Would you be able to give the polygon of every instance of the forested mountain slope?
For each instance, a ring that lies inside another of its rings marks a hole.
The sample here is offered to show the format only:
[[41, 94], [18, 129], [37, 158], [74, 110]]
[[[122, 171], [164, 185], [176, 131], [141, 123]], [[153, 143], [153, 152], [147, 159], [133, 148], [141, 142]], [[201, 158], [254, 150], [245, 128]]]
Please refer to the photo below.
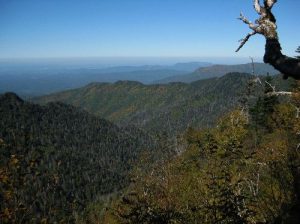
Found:
[[[215, 127], [202, 130], [188, 129], [183, 136], [183, 143], [185, 150], [175, 158], [164, 163], [159, 163], [148, 172], [144, 173], [137, 169], [133, 176], [133, 181], [129, 188], [117, 199], [106, 208], [103, 216], [98, 218], [102, 223], [113, 223], [117, 224], [142, 223], [147, 224], [176, 223], [180, 224], [193, 223], [197, 224], [208, 223], [267, 223], [298, 224], [300, 219], [300, 177], [299, 166], [300, 162], [299, 139], [300, 122], [299, 117], [300, 93], [300, 82], [293, 82], [291, 88], [292, 94], [279, 97], [268, 84], [274, 85], [271, 77], [267, 77], [262, 87], [264, 94], [248, 94], [244, 102], [244, 107], [240, 107], [221, 117]], [[84, 217], [85, 223], [96, 223], [89, 218], [96, 211], [90, 211], [89, 215]]]
[[124, 187], [128, 182], [128, 173], [141, 152], [152, 149], [154, 144], [151, 138], [142, 132], [135, 129], [122, 129], [107, 121], [96, 117], [74, 107], [58, 103], [51, 103], [44, 106], [40, 106], [25, 102], [12, 92], [0, 96], [0, 220], [21, 223], [38, 223], [43, 222], [52, 223], [60, 221], [65, 223], [70, 222], [74, 219], [74, 214], [81, 212], [87, 204], [98, 199], [104, 194], [112, 193]]
[[[143, 174], [136, 171], [134, 181], [121, 197], [113, 202], [102, 217], [96, 221], [107, 224], [113, 223], [118, 224], [142, 223], [147, 224], [175, 223], [182, 224], [193, 223], [197, 224], [232, 223], [238, 224], [265, 223], [299, 224], [299, 217], [299, 185], [294, 183], [299, 183], [299, 176], [295, 175], [295, 171], [299, 166], [299, 153], [296, 149], [299, 139], [296, 133], [299, 129], [299, 120], [295, 116], [295, 108], [291, 103], [283, 104], [270, 104], [270, 98], [264, 98], [263, 102], [256, 105], [256, 112], [249, 114], [240, 110], [236, 110], [224, 116], [215, 128], [200, 131], [191, 129], [185, 133], [186, 148], [183, 154], [174, 159], [163, 164], [159, 164], [150, 172]], [[91, 214], [85, 217], [86, 223], [98, 223], [89, 218]], [[258, 126], [263, 115], [266, 122]]]
[[[93, 83], [85, 87], [41, 97], [33, 100], [41, 104], [54, 101], [59, 101], [83, 108], [90, 112], [122, 125], [129, 124], [144, 128], [152, 132], [163, 131], [174, 134], [181, 132], [190, 126], [202, 128], [212, 126], [217, 118], [237, 105], [245, 93], [249, 80], [253, 78], [249, 74], [231, 73], [221, 77], [198, 81], [190, 84], [180, 83], [175, 83], [156, 85], [146, 85], [136, 82], [117, 82], [113, 84], [103, 83]], [[277, 86], [282, 84], [281, 77], [276, 77]], [[262, 88], [256, 83], [258, 89]]]

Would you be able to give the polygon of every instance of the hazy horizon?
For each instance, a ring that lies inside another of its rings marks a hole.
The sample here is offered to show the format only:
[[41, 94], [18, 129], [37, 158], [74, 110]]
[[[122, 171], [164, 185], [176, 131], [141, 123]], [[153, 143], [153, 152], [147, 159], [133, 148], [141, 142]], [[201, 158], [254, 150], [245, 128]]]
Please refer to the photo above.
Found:
[[[65, 57], [63, 58], [0, 58], [0, 68], [12, 69], [28, 67], [33, 68], [46, 68], [46, 67], [66, 69], [93, 68], [97, 69], [113, 67], [122, 66], [165, 66], [170, 66], [178, 63], [182, 63], [201, 62], [215, 64], [242, 64], [251, 62], [250, 58], [244, 57]], [[254, 58], [255, 62], [262, 62], [262, 58]]]

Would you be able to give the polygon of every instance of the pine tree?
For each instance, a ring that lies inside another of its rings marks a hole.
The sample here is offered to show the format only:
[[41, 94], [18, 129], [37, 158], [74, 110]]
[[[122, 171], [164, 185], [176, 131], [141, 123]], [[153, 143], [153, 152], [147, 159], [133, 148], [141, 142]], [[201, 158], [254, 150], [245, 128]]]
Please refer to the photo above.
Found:
[[253, 123], [255, 129], [261, 128], [261, 129], [269, 131], [271, 130], [270, 123], [271, 115], [273, 114], [275, 105], [279, 103], [278, 97], [275, 95], [269, 95], [273, 90], [272, 85], [271, 87], [273, 78], [271, 76], [267, 76], [265, 80], [264, 92], [264, 96], [263, 97], [259, 97], [254, 107], [250, 110]]
[[243, 180], [237, 174], [240, 167], [243, 167], [245, 154], [243, 150], [242, 139], [246, 132], [245, 128], [244, 128], [247, 123], [247, 119], [244, 114], [239, 111], [234, 111], [228, 116], [222, 119], [218, 126], [214, 135], [208, 135], [206, 147], [205, 150], [208, 155], [207, 158], [208, 163], [206, 169], [206, 183], [209, 199], [206, 207], [207, 223], [247, 223], [247, 220], [251, 213], [245, 205], [245, 195], [241, 192], [240, 187]]
[[300, 46], [299, 46], [296, 51], [297, 54], [298, 52], [299, 55], [296, 56], [296, 58], [300, 59], [300, 51]]

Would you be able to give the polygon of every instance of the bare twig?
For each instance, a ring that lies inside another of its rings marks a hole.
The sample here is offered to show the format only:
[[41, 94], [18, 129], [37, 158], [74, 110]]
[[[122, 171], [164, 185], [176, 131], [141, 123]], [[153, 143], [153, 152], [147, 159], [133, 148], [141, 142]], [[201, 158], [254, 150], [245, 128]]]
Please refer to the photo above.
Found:
[[254, 0], [254, 7], [257, 13], [260, 14], [261, 14], [261, 7], [259, 1], [260, 0]]
[[264, 82], [272, 88], [272, 92], [269, 92], [265, 94], [268, 96], [278, 96], [282, 95], [281, 96], [285, 95], [289, 96], [292, 95], [292, 92], [282, 91], [276, 91], [276, 87], [272, 85], [267, 81]]
[[259, 83], [261, 86], [262, 84], [261, 80], [258, 75], [255, 74], [255, 68], [254, 59], [251, 57], [250, 56], [252, 67], [252, 75], [256, 77], [252, 80], [252, 82]]
[[252, 32], [247, 34], [247, 36], [243, 39], [240, 40], [241, 43], [239, 47], [236, 51], [237, 52], [243, 47], [250, 38], [252, 36], [256, 34], [256, 32], [254, 31]]
[[275, 92], [275, 86], [273, 86], [267, 81], [265, 81], [266, 84], [271, 87], [273, 92]]
[[242, 21], [249, 26], [249, 28], [255, 31], [257, 29], [258, 25], [256, 25], [249, 20], [244, 16], [242, 12], [241, 11], [240, 16], [238, 19]]
[[253, 32], [247, 34], [247, 36], [239, 41], [240, 42], [241, 42], [240, 46], [239, 47], [236, 51], [237, 52], [245, 45], [250, 38], [252, 36], [256, 34], [257, 34], [256, 28], [257, 30], [257, 25], [254, 24], [245, 17], [241, 11], [240, 16], [238, 19], [242, 21], [249, 26], [249, 28], [253, 30]]
[[291, 92], [281, 91], [276, 91], [278, 92], [274, 91], [272, 92], [270, 92], [265, 95], [270, 96], [285, 96], [283, 95], [289, 96], [293, 94]]

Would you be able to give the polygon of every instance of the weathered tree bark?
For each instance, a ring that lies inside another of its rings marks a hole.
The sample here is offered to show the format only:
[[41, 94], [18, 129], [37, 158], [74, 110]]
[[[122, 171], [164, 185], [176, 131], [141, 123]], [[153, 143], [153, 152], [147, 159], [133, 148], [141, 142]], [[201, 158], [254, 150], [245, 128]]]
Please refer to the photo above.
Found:
[[272, 66], [283, 74], [284, 74], [284, 78], [288, 78], [289, 76], [299, 80], [300, 78], [300, 60], [295, 58], [289, 57], [281, 53], [281, 47], [278, 39], [266, 39], [264, 62], [272, 65]]
[[263, 35], [266, 39], [264, 62], [269, 64], [279, 71], [284, 74], [284, 78], [292, 77], [292, 78], [300, 80], [300, 59], [286, 56], [287, 55], [282, 54], [282, 49], [279, 40], [278, 36], [277, 31], [276, 19], [271, 10], [277, 0], [264, 0], [264, 6], [261, 6], [259, 0], [254, 0], [254, 7], [256, 11], [261, 17], [253, 23], [248, 20], [241, 12], [240, 19], [251, 28], [252, 32], [248, 34], [245, 38], [241, 40], [241, 44], [237, 50], [238, 51], [244, 46], [251, 36], [258, 34]]

